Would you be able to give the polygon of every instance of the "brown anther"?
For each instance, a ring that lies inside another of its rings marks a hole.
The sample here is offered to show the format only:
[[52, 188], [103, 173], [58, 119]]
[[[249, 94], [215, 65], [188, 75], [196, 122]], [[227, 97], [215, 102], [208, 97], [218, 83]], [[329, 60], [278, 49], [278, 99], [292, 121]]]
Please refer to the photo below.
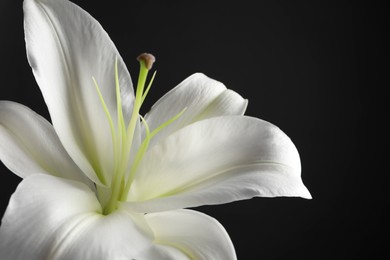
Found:
[[137, 57], [138, 62], [139, 61], [144, 61], [146, 67], [149, 71], [152, 67], [152, 66], [156, 59], [155, 58], [152, 54], [147, 53], [143, 53], [141, 54]]

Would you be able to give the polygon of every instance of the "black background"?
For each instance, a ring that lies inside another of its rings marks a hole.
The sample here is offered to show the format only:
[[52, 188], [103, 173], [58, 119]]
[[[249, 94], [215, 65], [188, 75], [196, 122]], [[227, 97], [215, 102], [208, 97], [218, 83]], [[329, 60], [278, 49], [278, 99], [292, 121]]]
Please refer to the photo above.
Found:
[[[137, 55], [146, 51], [155, 54], [157, 61], [154, 68], [159, 71], [145, 107], [149, 107], [164, 93], [194, 72], [201, 72], [220, 81], [249, 100], [248, 115], [259, 117], [277, 125], [291, 137], [301, 154], [303, 181], [313, 195], [313, 200], [294, 198], [259, 198], [222, 205], [198, 208], [216, 218], [224, 225], [234, 242], [238, 259], [355, 259], [359, 256], [370, 258], [387, 251], [389, 208], [386, 179], [389, 173], [387, 159], [388, 144], [384, 92], [388, 70], [384, 38], [388, 31], [385, 23], [387, 12], [384, 4], [355, 1], [226, 1], [109, 1], [88, 1], [73, 1], [89, 12], [102, 24], [116, 45], [135, 80], [138, 72]], [[22, 1], [0, 0], [0, 99], [21, 102], [49, 119], [48, 113], [26, 59], [24, 43]], [[0, 173], [0, 214], [2, 215], [10, 197], [20, 180], [1, 164]]]

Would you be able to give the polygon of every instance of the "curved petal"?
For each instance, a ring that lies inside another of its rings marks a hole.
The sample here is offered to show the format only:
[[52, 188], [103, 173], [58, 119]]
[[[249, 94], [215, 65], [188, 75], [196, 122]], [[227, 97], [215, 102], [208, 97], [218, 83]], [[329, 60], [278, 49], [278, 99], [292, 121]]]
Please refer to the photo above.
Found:
[[22, 178], [33, 174], [44, 173], [51, 175], [80, 181], [92, 187], [92, 183], [88, 179], [75, 164], [64, 149], [52, 125], [45, 119], [28, 108], [18, 103], [7, 101], [0, 101], [0, 159], [9, 169]]
[[218, 221], [211, 217], [199, 212], [190, 210], [178, 210], [174, 211], [146, 214], [146, 220], [154, 233], [157, 243], [170, 246], [175, 247], [186, 253], [191, 259], [197, 259], [201, 260], [216, 259], [232, 260], [236, 258], [234, 247], [225, 229]]
[[92, 78], [96, 79], [114, 122], [116, 118], [115, 74], [115, 61], [118, 57], [118, 67], [122, 98], [123, 110], [127, 119], [129, 116], [134, 96], [130, 76], [118, 52], [109, 37], [97, 21], [79, 7], [66, 0], [24, 0], [25, 28], [25, 36], [28, 59], [48, 107], [54, 127], [65, 148], [76, 163], [94, 182], [99, 183], [96, 177], [96, 173], [102, 183], [106, 182], [108, 173], [112, 170], [113, 156], [108, 156], [112, 150], [110, 127]]
[[185, 109], [184, 114], [177, 120], [156, 135], [151, 141], [151, 146], [163, 138], [183, 127], [196, 121], [213, 117], [227, 115], [243, 115], [247, 106], [247, 100], [243, 99], [240, 95], [233, 91], [226, 88], [222, 83], [212, 79], [201, 73], [196, 73], [186, 79], [173, 89], [166, 94], [154, 104], [151, 110], [145, 117], [151, 131], [178, 114]]
[[94, 194], [84, 184], [46, 175], [33, 175], [23, 180], [12, 197], [3, 219], [0, 231], [0, 258], [6, 260], [30, 260], [53, 259], [59, 260], [74, 259], [94, 259], [98, 260], [113, 259], [187, 259], [183, 253], [173, 247], [161, 246], [153, 244], [153, 235], [146, 223], [143, 214], [131, 214], [123, 210], [119, 210], [107, 216], [100, 215], [101, 208]]
[[300, 176], [301, 170], [299, 154], [291, 140], [277, 127], [267, 122], [256, 118], [237, 116], [226, 116], [199, 121], [184, 128], [168, 137], [152, 148], [144, 158], [131, 188], [126, 205], [134, 210], [144, 212], [150, 212], [197, 206], [207, 204], [218, 204], [260, 196], [268, 197], [281, 196], [299, 196], [310, 199], [310, 194], [303, 184]]

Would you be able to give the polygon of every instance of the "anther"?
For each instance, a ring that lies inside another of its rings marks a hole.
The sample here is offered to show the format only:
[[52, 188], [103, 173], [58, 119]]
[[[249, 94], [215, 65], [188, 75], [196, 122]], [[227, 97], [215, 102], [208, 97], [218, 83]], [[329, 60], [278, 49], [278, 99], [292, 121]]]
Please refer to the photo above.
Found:
[[140, 54], [137, 58], [138, 61], [144, 61], [145, 65], [145, 66], [149, 71], [152, 67], [152, 66], [156, 59], [155, 58], [152, 54], [147, 53], [144, 53]]

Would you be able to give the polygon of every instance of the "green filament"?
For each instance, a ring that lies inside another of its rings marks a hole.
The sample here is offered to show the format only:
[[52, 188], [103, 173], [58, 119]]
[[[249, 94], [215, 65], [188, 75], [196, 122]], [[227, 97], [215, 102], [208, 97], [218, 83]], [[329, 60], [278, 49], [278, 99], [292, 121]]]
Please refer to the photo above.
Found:
[[[125, 201], [130, 190], [140, 164], [148, 148], [151, 139], [158, 133], [179, 118], [187, 110], [185, 109], [159, 126], [151, 132], [146, 120], [139, 114], [141, 107], [150, 89], [155, 77], [156, 71], [152, 76], [145, 90], [145, 84], [149, 70], [144, 60], [140, 59], [140, 69], [133, 108], [129, 123], [126, 125], [123, 113], [118, 70], [118, 58], [115, 61], [115, 82], [117, 118], [117, 123], [116, 128], [112, 117], [95, 78], [92, 78], [100, 101], [109, 124], [113, 146], [114, 165], [113, 169], [111, 183], [109, 187], [111, 191], [110, 199], [104, 207], [103, 214], [107, 215], [116, 210], [119, 201]], [[144, 139], [137, 149], [133, 161], [130, 162], [134, 136], [138, 124], [140, 124], [140, 118], [145, 129], [146, 135]], [[98, 176], [99, 179], [104, 179], [103, 176]]]
[[[112, 141], [114, 145], [114, 152], [116, 151], [115, 146], [117, 144], [115, 130], [112, 118], [103, 97], [97, 82], [96, 83], [96, 79], [93, 77], [92, 77], [95, 87], [99, 97], [100, 101], [105, 113], [109, 123], [112, 139]], [[105, 179], [104, 178], [104, 177], [98, 175], [99, 180]], [[116, 156], [114, 153], [114, 158], [116, 158]]]

